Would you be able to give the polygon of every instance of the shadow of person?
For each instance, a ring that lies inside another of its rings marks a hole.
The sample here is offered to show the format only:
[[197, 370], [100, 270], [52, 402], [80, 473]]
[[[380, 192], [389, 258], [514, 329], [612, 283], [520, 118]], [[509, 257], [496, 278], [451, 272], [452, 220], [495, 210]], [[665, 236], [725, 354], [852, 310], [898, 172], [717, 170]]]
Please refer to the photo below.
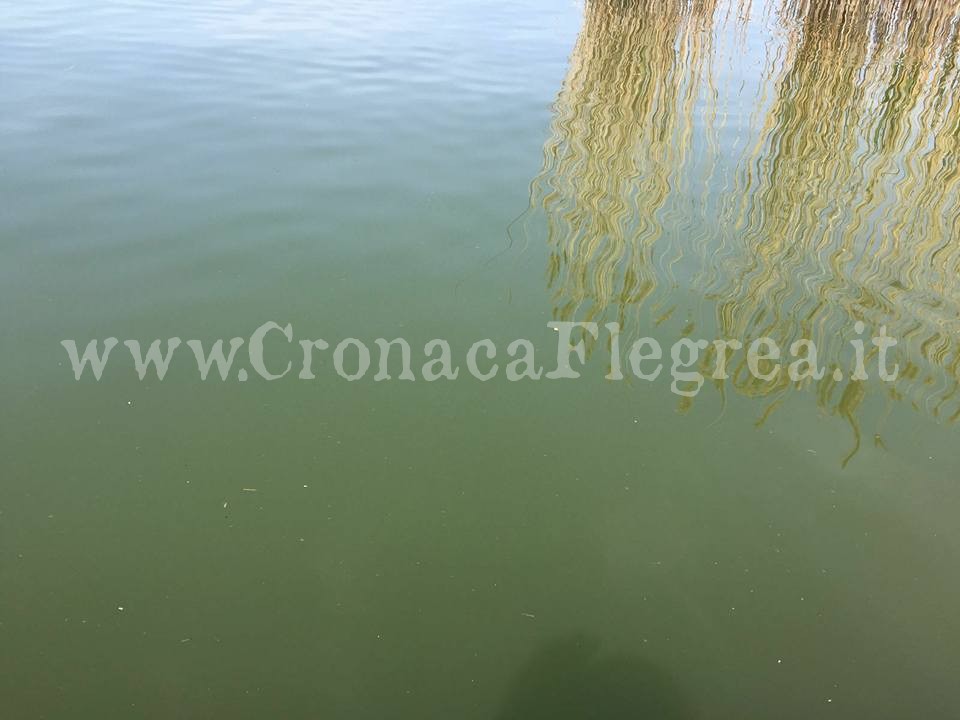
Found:
[[648, 720], [689, 720], [696, 717], [678, 686], [665, 672], [645, 661], [630, 655], [601, 653], [600, 642], [581, 636], [568, 636], [551, 641], [539, 649], [509, 686], [497, 720], [581, 720], [585, 719], [608, 720], [634, 718]]

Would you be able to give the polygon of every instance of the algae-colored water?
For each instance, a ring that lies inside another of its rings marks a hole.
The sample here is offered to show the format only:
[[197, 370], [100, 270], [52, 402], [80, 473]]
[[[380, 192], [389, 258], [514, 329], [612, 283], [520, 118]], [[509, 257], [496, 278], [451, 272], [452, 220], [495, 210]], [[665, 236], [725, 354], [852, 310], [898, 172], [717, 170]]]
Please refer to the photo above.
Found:
[[[0, 717], [7, 718], [775, 718], [952, 718], [958, 716], [960, 454], [957, 450], [960, 315], [958, 19], [955, 2], [545, 2], [186, 2], [45, 0], [0, 4], [0, 310], [3, 344], [0, 429]], [[611, 347], [602, 333], [576, 380], [507, 380], [508, 344], [527, 337], [544, 369], [555, 367], [558, 340], [548, 321], [618, 322], [622, 347], [647, 334], [667, 345], [684, 336], [816, 341], [824, 364], [846, 370], [857, 321], [897, 337], [898, 380], [757, 381], [737, 360], [727, 381], [708, 380], [694, 399], [672, 393], [670, 379], [608, 381]], [[242, 369], [202, 381], [185, 343], [164, 378], [138, 379], [126, 346], [118, 344], [101, 379], [75, 378], [61, 341], [246, 338], [267, 321], [293, 325], [292, 344], [272, 330], [265, 359], [278, 381], [264, 380], [240, 354]], [[405, 337], [413, 348], [416, 381], [375, 382], [377, 338]], [[374, 349], [371, 372], [349, 383], [333, 370], [332, 348], [352, 336]], [[434, 337], [448, 340], [461, 373], [456, 380], [423, 381], [421, 348]], [[500, 375], [484, 383], [467, 374], [466, 349], [486, 337], [499, 349]], [[301, 380], [301, 338], [329, 342]]]

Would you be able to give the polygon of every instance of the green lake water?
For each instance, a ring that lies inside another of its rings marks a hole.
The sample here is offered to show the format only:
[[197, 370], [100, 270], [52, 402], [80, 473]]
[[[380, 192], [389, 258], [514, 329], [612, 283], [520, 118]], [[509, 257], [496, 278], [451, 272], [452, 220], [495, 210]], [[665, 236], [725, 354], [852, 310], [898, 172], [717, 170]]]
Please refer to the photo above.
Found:
[[[0, 368], [0, 718], [430, 718], [512, 720], [544, 718], [954, 718], [960, 716], [960, 544], [957, 434], [960, 322], [958, 17], [948, 2], [793, 3], [493, 2], [56, 0], [0, 1]], [[899, 338], [900, 380], [761, 384], [737, 373], [688, 399], [672, 393], [669, 364], [653, 383], [631, 377], [626, 357], [631, 341], [649, 334], [667, 347], [682, 337], [813, 339], [840, 368], [857, 320]], [[76, 380], [61, 341], [246, 338], [267, 321], [293, 325], [294, 342], [269, 334], [265, 361], [287, 377], [269, 382], [252, 370], [244, 348], [228, 377], [200, 379], [192, 354], [181, 345], [164, 380], [137, 377], [127, 348], [117, 345], [99, 383], [89, 373]], [[603, 331], [575, 380], [506, 380], [507, 344], [527, 337], [546, 371], [556, 367], [555, 320], [619, 322], [625, 379], [607, 381], [611, 348]], [[374, 382], [380, 338], [409, 340], [416, 381]], [[335, 373], [332, 348], [351, 336], [371, 347], [373, 368], [355, 383]], [[425, 383], [423, 345], [435, 337], [449, 340], [460, 377]], [[469, 376], [464, 357], [474, 341], [493, 340], [501, 373], [486, 383]], [[314, 357], [313, 380], [299, 380], [302, 338], [331, 344]]]

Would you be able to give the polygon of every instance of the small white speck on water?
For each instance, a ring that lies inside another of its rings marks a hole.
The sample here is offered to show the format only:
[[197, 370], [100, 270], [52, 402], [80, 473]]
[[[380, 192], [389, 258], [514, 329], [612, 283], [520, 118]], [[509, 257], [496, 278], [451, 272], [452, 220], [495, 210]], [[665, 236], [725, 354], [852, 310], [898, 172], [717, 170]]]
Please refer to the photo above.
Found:
[[122, 612], [124, 611], [124, 607], [122, 606], [118, 606], [118, 611]]

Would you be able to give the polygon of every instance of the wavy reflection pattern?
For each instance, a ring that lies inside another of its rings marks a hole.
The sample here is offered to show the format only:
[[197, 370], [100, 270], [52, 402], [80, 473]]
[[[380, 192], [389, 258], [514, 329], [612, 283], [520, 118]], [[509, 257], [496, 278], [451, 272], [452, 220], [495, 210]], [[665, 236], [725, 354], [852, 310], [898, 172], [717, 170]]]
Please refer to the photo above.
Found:
[[[957, 55], [960, 3], [925, 0], [782, 0], [759, 9], [735, 0], [691, 0], [671, 3], [586, 0], [582, 28], [557, 102], [541, 173], [533, 183], [531, 210], [544, 213], [549, 251], [548, 278], [558, 319], [618, 320], [628, 333], [669, 316], [687, 288], [699, 294], [703, 320], [717, 336], [744, 339], [771, 336], [785, 349], [800, 338], [817, 342], [821, 366], [849, 367], [845, 353], [858, 319], [871, 329], [884, 325], [899, 342], [900, 379], [882, 390], [938, 418], [960, 419], [960, 245], [957, 241], [960, 132]], [[809, 380], [821, 405], [847, 418], [859, 439], [856, 413], [867, 392], [866, 383], [834, 380], [829, 371], [822, 380]], [[717, 80], [745, 51], [743, 43], [751, 33], [765, 38], [755, 94]], [[771, 400], [764, 417], [796, 386], [783, 372], [774, 384], [753, 379], [742, 361], [729, 382], [738, 392]]]

